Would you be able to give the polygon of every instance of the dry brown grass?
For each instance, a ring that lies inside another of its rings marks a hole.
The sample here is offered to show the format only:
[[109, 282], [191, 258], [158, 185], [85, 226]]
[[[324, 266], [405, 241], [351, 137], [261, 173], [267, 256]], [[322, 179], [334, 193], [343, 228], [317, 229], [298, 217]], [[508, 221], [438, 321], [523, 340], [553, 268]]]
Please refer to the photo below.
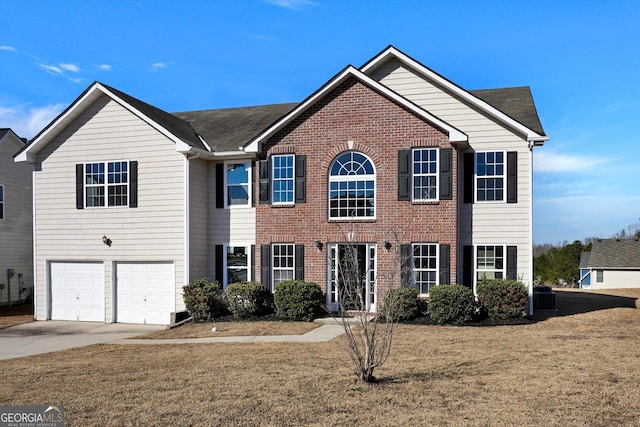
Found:
[[32, 305], [16, 305], [12, 306], [0, 306], [0, 329], [2, 329], [13, 326], [34, 321], [34, 310]]
[[[178, 327], [136, 337], [137, 338], [160, 339], [187, 338], [202, 338], [236, 336], [253, 336], [276, 335], [301, 335], [314, 329], [320, 325], [316, 323], [308, 322], [257, 321], [224, 321], [222, 322], [188, 323]], [[215, 332], [211, 331], [213, 327], [217, 328]]]
[[[65, 406], [68, 426], [84, 425], [318, 426], [368, 425], [372, 426], [425, 425], [607, 426], [640, 425], [640, 290], [607, 293], [599, 307], [594, 297], [584, 293], [559, 292], [557, 302], [561, 310], [556, 316], [528, 325], [487, 327], [444, 327], [425, 325], [401, 325], [397, 328], [391, 359], [375, 373], [381, 381], [373, 386], [355, 382], [345, 354], [343, 337], [321, 344], [251, 343], [149, 346], [137, 345], [98, 345], [56, 353], [3, 361], [0, 365], [0, 405], [56, 404]], [[584, 297], [589, 299], [589, 308], [580, 308], [571, 302]]]

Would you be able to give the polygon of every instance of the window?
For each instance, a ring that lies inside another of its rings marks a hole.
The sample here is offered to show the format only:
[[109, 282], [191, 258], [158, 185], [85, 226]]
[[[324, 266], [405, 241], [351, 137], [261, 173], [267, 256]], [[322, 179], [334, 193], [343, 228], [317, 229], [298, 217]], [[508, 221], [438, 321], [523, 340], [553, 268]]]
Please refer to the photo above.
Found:
[[348, 152], [340, 155], [333, 162], [330, 168], [329, 187], [329, 219], [346, 219], [375, 218], [375, 182], [376, 176], [372, 162], [363, 154], [356, 152]]
[[420, 243], [412, 245], [413, 265], [413, 276], [415, 288], [422, 294], [428, 294], [431, 288], [438, 284], [438, 244], [428, 244]]
[[504, 246], [477, 246], [476, 266], [477, 280], [480, 280], [484, 278], [489, 279], [501, 278], [505, 277], [504, 270], [505, 265], [504, 260]]
[[246, 246], [236, 246], [228, 245], [226, 252], [226, 283], [229, 284], [237, 282], [245, 282], [251, 280], [249, 271], [250, 261], [250, 247]]
[[483, 153], [476, 153], [476, 201], [480, 202], [487, 201], [504, 201], [505, 185], [505, 156], [504, 152], [485, 152]]
[[251, 168], [249, 162], [230, 162], [225, 164], [226, 203], [226, 206], [230, 207], [239, 206], [251, 206], [251, 201], [250, 195], [251, 190], [250, 185], [250, 178]]
[[127, 206], [129, 188], [128, 165], [128, 161], [119, 161], [117, 162], [110, 162], [88, 163], [84, 165], [85, 203], [85, 207], [108, 207]]
[[280, 283], [285, 281], [294, 279], [295, 271], [295, 244], [272, 244], [272, 258], [273, 280], [272, 289], [275, 290], [275, 287]]
[[272, 186], [273, 190], [272, 203], [277, 204], [294, 204], [294, 167], [295, 155], [274, 155], [272, 158], [272, 165], [273, 169], [272, 174]]
[[5, 199], [4, 192], [4, 186], [2, 185], [0, 185], [0, 219], [3, 219], [4, 217], [4, 208], [5, 202], [4, 204]]
[[413, 150], [413, 200], [437, 200], [438, 176], [438, 149], [433, 148], [425, 149], [417, 149]]
[[599, 283], [603, 283], [604, 281], [604, 271], [602, 270], [596, 270], [596, 282]]

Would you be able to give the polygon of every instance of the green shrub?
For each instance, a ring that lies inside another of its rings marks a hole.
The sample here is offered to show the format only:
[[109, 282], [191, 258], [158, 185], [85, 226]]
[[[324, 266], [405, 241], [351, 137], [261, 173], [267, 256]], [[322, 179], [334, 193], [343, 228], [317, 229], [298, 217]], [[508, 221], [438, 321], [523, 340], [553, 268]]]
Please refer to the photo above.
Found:
[[402, 287], [400, 288], [395, 288], [388, 291], [385, 297], [383, 306], [381, 310], [381, 314], [384, 318], [399, 321], [406, 321], [414, 319], [420, 315], [418, 298], [419, 292], [417, 289]]
[[239, 282], [228, 285], [225, 294], [229, 309], [235, 317], [242, 318], [265, 315], [273, 312], [273, 298], [269, 290], [265, 288], [262, 284], [255, 282]]
[[453, 285], [442, 285], [436, 286], [430, 289], [428, 306], [430, 318], [435, 322], [441, 324], [453, 324], [458, 325], [472, 321], [476, 308], [476, 304], [473, 292], [470, 288], [460, 285], [455, 284]]
[[322, 312], [323, 304], [323, 294], [321, 288], [315, 283], [296, 280], [290, 280], [277, 284], [274, 294], [274, 301], [277, 317], [285, 319], [311, 321]]
[[481, 305], [487, 312], [490, 318], [495, 319], [505, 319], [521, 317], [525, 311], [528, 298], [528, 291], [523, 283], [512, 279], [483, 279], [477, 286], [477, 292], [478, 300]]
[[205, 278], [201, 278], [190, 283], [183, 287], [183, 299], [185, 303], [187, 311], [195, 322], [204, 322], [227, 313], [227, 309], [223, 299], [222, 291], [218, 282], [212, 282]]

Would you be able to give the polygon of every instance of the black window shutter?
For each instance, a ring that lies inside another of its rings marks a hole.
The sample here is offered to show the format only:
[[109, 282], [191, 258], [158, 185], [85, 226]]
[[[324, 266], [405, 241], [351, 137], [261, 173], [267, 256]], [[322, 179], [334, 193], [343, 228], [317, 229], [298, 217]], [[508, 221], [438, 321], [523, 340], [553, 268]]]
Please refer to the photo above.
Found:
[[463, 192], [464, 196], [464, 203], [473, 203], [474, 199], [474, 167], [475, 153], [464, 153], [464, 180], [463, 178], [464, 190]]
[[129, 208], [138, 208], [138, 161], [130, 161], [129, 164]]
[[256, 276], [255, 275], [255, 258], [256, 250], [255, 245], [251, 245], [250, 248], [250, 276], [249, 280], [254, 281]]
[[439, 285], [450, 285], [450, 244], [440, 244], [439, 247], [440, 252], [439, 255]]
[[221, 287], [224, 285], [223, 280], [224, 282], [224, 245], [215, 245], [215, 279]]
[[264, 287], [271, 290], [271, 245], [261, 245], [261, 282]]
[[507, 152], [507, 163], [506, 167], [507, 177], [506, 187], [507, 191], [507, 203], [517, 203], [517, 152]]
[[261, 160], [259, 163], [259, 204], [267, 203], [267, 204], [271, 202], [270, 181], [270, 167], [271, 163], [269, 158], [269, 160]]
[[412, 283], [411, 279], [413, 267], [412, 264], [412, 244], [400, 244], [400, 253], [401, 261], [400, 259], [401, 271], [401, 287], [412, 287]]
[[295, 245], [295, 265], [294, 280], [304, 280], [304, 245]]
[[295, 203], [306, 203], [306, 155], [295, 155]]
[[84, 207], [84, 164], [76, 164], [76, 209], [83, 209]]
[[398, 182], [398, 201], [411, 201], [411, 150], [398, 150], [398, 172], [397, 176]]
[[215, 175], [216, 183], [216, 208], [224, 208], [225, 193], [224, 188], [224, 164], [220, 163], [216, 165], [216, 171]]
[[256, 161], [252, 161], [251, 164], [250, 176], [251, 194], [251, 206], [255, 208], [256, 202], [256, 194], [255, 188], [256, 190], [255, 181], [255, 175], [256, 171], [255, 170], [257, 163]]
[[506, 273], [508, 278], [513, 280], [517, 280], [517, 246], [507, 246], [507, 269]]
[[473, 276], [474, 272], [473, 253], [473, 246], [469, 245], [465, 245], [463, 248], [463, 260], [462, 258], [463, 277], [462, 284], [467, 287], [473, 288]]
[[440, 174], [439, 191], [439, 200], [452, 200], [452, 148], [444, 148], [440, 149], [439, 170]]

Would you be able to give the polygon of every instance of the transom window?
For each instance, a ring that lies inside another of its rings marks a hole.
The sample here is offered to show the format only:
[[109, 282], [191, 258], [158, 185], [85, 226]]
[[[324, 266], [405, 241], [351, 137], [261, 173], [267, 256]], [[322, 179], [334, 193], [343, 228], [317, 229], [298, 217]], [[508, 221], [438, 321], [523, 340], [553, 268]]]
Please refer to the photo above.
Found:
[[476, 199], [478, 202], [487, 201], [504, 201], [505, 163], [504, 152], [485, 152], [476, 154]]
[[485, 279], [499, 279], [505, 277], [504, 270], [505, 265], [504, 260], [504, 246], [478, 246], [477, 249], [476, 264], [477, 280]]
[[438, 269], [438, 244], [430, 244], [420, 243], [418, 244], [413, 244], [413, 276], [415, 288], [422, 294], [428, 294], [431, 288], [437, 285]]
[[329, 185], [329, 219], [344, 219], [375, 218], [375, 181], [376, 177], [373, 164], [369, 158], [358, 152], [347, 152], [338, 156], [333, 162], [330, 168]]
[[2, 185], [0, 185], [0, 219], [3, 219], [4, 217], [4, 199], [5, 201], [4, 194], [4, 186]]
[[438, 149], [432, 148], [413, 149], [413, 200], [437, 200], [438, 170]]
[[225, 164], [226, 201], [226, 206], [230, 207], [237, 206], [250, 206], [250, 196], [251, 192], [250, 183], [250, 176], [251, 168], [249, 162], [230, 162]]
[[272, 166], [273, 170], [272, 179], [273, 190], [272, 201], [275, 204], [290, 204], [294, 203], [294, 165], [295, 155], [274, 155], [272, 158]]
[[227, 277], [226, 283], [229, 284], [239, 282], [245, 282], [251, 280], [249, 272], [250, 258], [250, 247], [244, 246], [234, 246], [230, 245], [227, 246], [226, 255]]
[[129, 182], [127, 161], [119, 161], [117, 162], [109, 162], [89, 163], [85, 164], [85, 189], [86, 207], [105, 207], [128, 206], [128, 186]]
[[285, 281], [294, 279], [295, 269], [295, 244], [272, 244], [272, 251], [273, 289], [280, 283]]

